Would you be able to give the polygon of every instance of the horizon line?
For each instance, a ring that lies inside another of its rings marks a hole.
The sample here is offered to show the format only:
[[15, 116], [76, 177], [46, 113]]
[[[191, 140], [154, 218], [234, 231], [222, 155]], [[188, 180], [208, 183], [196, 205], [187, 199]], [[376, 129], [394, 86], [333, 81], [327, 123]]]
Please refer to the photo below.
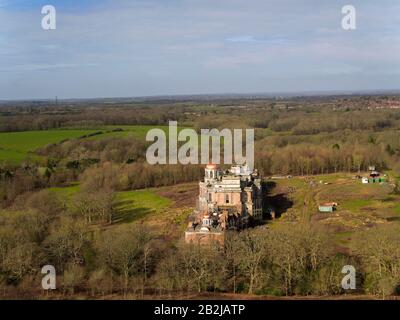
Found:
[[[71, 97], [61, 98], [56, 95], [52, 98], [9, 98], [4, 99], [0, 98], [0, 103], [15, 102], [44, 102], [57, 100], [58, 102], [67, 101], [103, 100], [111, 100], [115, 99], [118, 100], [125, 99], [146, 101], [147, 100], [183, 99], [192, 98], [205, 98], [209, 97], [220, 98], [225, 98], [230, 95], [230, 98], [276, 98], [281, 97], [285, 98], [296, 97], [306, 97], [327, 96], [344, 95], [348, 96], [355, 95], [363, 95], [367, 94], [372, 95], [376, 95], [384, 93], [393, 95], [400, 94], [400, 88], [398, 89], [371, 89], [353, 90], [349, 89], [343, 90], [339, 89], [325, 90], [313, 90], [291, 91], [261, 92], [247, 92], [205, 93], [171, 94], [137, 95], [139, 96], [119, 96], [97, 97], [80, 97], [82, 98]], [[256, 96], [254, 97], [247, 97], [249, 96]]]

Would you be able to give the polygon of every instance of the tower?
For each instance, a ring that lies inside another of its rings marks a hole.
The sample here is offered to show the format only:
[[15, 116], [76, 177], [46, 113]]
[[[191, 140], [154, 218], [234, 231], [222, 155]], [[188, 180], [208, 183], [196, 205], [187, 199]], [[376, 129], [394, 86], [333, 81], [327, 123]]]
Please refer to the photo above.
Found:
[[206, 184], [210, 183], [210, 182], [214, 181], [219, 178], [219, 170], [216, 164], [208, 164], [205, 169], [205, 180], [204, 180]]

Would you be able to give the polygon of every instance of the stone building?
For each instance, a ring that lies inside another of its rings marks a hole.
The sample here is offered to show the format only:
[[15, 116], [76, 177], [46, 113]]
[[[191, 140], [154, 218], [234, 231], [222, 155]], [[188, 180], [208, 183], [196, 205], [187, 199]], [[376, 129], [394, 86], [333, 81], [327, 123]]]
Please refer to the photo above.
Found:
[[204, 181], [199, 182], [199, 196], [196, 209], [193, 214], [193, 221], [190, 222], [185, 234], [186, 242], [197, 242], [204, 243], [213, 240], [223, 241], [226, 230], [240, 230], [258, 222], [263, 219], [263, 211], [265, 190], [264, 190], [261, 178], [256, 170], [252, 171], [245, 165], [241, 166], [232, 166], [229, 170], [223, 171], [215, 165], [206, 165]]

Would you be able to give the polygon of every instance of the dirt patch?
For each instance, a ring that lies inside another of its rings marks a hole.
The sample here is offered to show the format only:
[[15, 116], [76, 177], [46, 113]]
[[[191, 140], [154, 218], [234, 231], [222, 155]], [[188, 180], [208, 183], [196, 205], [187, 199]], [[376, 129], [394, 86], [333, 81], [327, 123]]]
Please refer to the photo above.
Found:
[[161, 188], [159, 191], [156, 191], [156, 194], [160, 195], [173, 201], [171, 208], [181, 208], [190, 207], [194, 208], [196, 205], [196, 201], [198, 196], [199, 188], [198, 183], [189, 183], [185, 184], [181, 184], [173, 186]]

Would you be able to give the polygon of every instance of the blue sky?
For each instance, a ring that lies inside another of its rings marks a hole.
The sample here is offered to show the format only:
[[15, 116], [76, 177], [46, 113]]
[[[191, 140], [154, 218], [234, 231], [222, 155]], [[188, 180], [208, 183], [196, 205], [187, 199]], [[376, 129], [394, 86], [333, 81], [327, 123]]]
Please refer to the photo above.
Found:
[[[85, 0], [77, 1], [55, 0], [0, 0], [0, 99], [63, 98], [138, 96], [176, 94], [278, 92], [333, 90], [355, 90], [400, 89], [400, 2], [396, 0], [350, 0], [344, 1], [328, 0], [108, 0]], [[357, 9], [357, 30], [345, 32], [341, 27], [341, 7], [350, 3]], [[57, 30], [47, 31], [41, 29], [41, 7], [48, 3], [57, 8]]]

